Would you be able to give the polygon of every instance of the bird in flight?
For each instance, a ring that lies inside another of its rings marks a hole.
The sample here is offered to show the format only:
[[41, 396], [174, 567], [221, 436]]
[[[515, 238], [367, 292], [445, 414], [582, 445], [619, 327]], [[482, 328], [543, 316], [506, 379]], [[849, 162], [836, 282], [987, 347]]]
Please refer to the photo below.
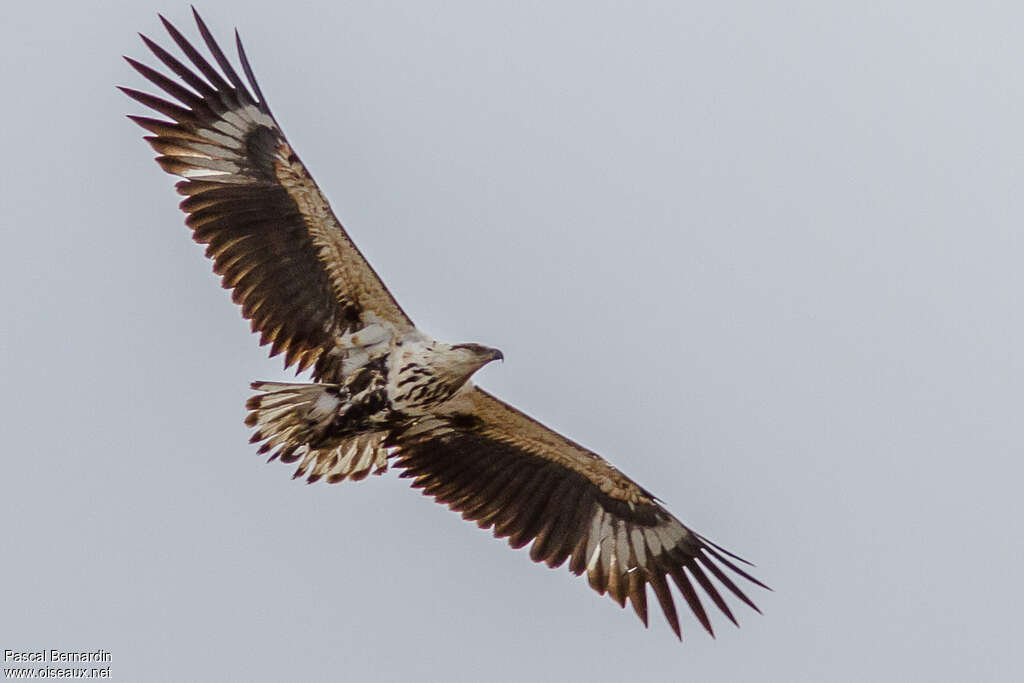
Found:
[[198, 30], [216, 67], [165, 18], [160, 19], [187, 63], [145, 36], [141, 39], [173, 77], [127, 57], [129, 64], [171, 99], [123, 87], [123, 92], [163, 117], [129, 116], [143, 128], [163, 170], [184, 179], [176, 184], [194, 241], [203, 244], [217, 274], [273, 356], [283, 352], [285, 366], [311, 371], [312, 383], [254, 382], [246, 419], [261, 454], [298, 466], [294, 476], [334, 483], [384, 473], [390, 463], [423, 492], [518, 549], [530, 543], [530, 559], [586, 576], [591, 587], [624, 607], [627, 599], [646, 627], [648, 620], [647, 585], [651, 588], [673, 632], [682, 638], [670, 580], [702, 626], [713, 635], [713, 627], [696, 587], [735, 625], [736, 620], [723, 592], [758, 610], [732, 576], [768, 588], [738, 565], [746, 562], [683, 525], [659, 500], [604, 459], [474, 385], [470, 377], [485, 364], [503, 357], [499, 350], [474, 343], [447, 344], [434, 339], [414, 325], [352, 241], [279, 126], [253, 74], [236, 30], [235, 39], [244, 82], [193, 8]]

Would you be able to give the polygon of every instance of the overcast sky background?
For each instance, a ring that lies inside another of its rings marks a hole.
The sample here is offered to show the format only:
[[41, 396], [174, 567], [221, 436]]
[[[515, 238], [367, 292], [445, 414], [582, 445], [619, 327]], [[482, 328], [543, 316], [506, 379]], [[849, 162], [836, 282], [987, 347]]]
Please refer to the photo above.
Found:
[[196, 37], [185, 3], [12, 3], [0, 24], [3, 127], [0, 367], [2, 563], [0, 649], [110, 649], [116, 681], [415, 680], [1020, 681], [1024, 331], [1022, 6], [1009, 3], [864, 3], [332, 2], [203, 2], [198, 8], [224, 44], [237, 24], [274, 113], [354, 238], [414, 320], [437, 338], [497, 345], [508, 359], [481, 372], [479, 384], [611, 459], [695, 529], [752, 560], [774, 593], [752, 589], [764, 617], [739, 605], [740, 630], [719, 619], [714, 641], [687, 615], [682, 646], [654, 610], [650, 630], [564, 569], [549, 571], [411, 489], [395, 475], [333, 486], [291, 482], [291, 468], [257, 458], [242, 421], [250, 380], [290, 378], [259, 346], [184, 227], [172, 186], [126, 113], [144, 113], [112, 86], [144, 84], [119, 57], [149, 58], [135, 31], [167, 43], [157, 10]]

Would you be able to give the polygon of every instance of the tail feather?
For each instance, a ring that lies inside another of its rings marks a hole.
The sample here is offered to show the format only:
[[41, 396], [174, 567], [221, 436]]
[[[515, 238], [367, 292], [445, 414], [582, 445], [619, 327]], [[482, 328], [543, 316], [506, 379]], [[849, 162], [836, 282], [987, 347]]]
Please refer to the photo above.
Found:
[[343, 402], [336, 384], [312, 384], [265, 382], [253, 382], [251, 387], [259, 392], [248, 399], [246, 406], [249, 411], [245, 423], [255, 429], [250, 442], [261, 443], [259, 453], [273, 452], [268, 460], [278, 459], [287, 463], [301, 461], [295, 473], [294, 478], [308, 476], [308, 484], [325, 477], [329, 483], [336, 483], [349, 478], [358, 482], [371, 474], [381, 474], [387, 470], [388, 449], [384, 446], [385, 432], [371, 432], [357, 435], [338, 441], [323, 438]]

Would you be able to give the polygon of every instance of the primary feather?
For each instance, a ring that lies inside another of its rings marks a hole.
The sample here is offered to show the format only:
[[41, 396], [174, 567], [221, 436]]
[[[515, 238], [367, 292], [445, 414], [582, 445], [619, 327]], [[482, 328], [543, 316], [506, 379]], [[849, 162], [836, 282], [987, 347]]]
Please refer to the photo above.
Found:
[[531, 543], [530, 557], [551, 567], [564, 565], [624, 607], [627, 599], [646, 626], [648, 618], [647, 588], [649, 584], [673, 632], [682, 636], [670, 581], [705, 630], [714, 631], [696, 587], [732, 622], [736, 621], [723, 592], [757, 609], [729, 574], [764, 585], [737, 565], [743, 561], [689, 529], [666, 510], [655, 497], [598, 456], [473, 385], [470, 377], [483, 365], [502, 356], [498, 350], [476, 344], [443, 344], [416, 328], [354, 244], [279, 127], [257, 83], [237, 32], [236, 44], [244, 82], [196, 12], [194, 20], [216, 67], [169, 22], [160, 17], [185, 62], [143, 35], [143, 41], [173, 77], [126, 57], [130, 64], [171, 99], [122, 87], [123, 92], [165, 118], [129, 117], [152, 134], [145, 138], [158, 153], [157, 162], [166, 171], [184, 178], [177, 185], [186, 222], [247, 319], [273, 354], [285, 353], [285, 367], [312, 368], [313, 384], [256, 382], [246, 421], [262, 454], [298, 465], [295, 477], [336, 482], [384, 472], [390, 458], [415, 487], [518, 548]]

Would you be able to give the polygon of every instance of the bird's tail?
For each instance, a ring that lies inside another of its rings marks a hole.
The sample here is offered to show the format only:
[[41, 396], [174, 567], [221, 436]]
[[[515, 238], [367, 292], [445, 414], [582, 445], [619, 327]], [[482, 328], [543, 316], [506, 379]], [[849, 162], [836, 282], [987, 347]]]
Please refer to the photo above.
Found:
[[342, 439], [330, 439], [327, 433], [343, 402], [338, 385], [266, 382], [254, 382], [251, 386], [259, 393], [249, 398], [246, 405], [249, 412], [244, 422], [255, 430], [250, 443], [262, 442], [259, 453], [272, 452], [270, 460], [278, 459], [287, 463], [301, 461], [294, 477], [307, 476], [311, 484], [325, 476], [330, 484], [346, 479], [361, 480], [371, 473], [380, 474], [387, 470], [387, 450], [382, 446], [386, 433], [369, 432]]

